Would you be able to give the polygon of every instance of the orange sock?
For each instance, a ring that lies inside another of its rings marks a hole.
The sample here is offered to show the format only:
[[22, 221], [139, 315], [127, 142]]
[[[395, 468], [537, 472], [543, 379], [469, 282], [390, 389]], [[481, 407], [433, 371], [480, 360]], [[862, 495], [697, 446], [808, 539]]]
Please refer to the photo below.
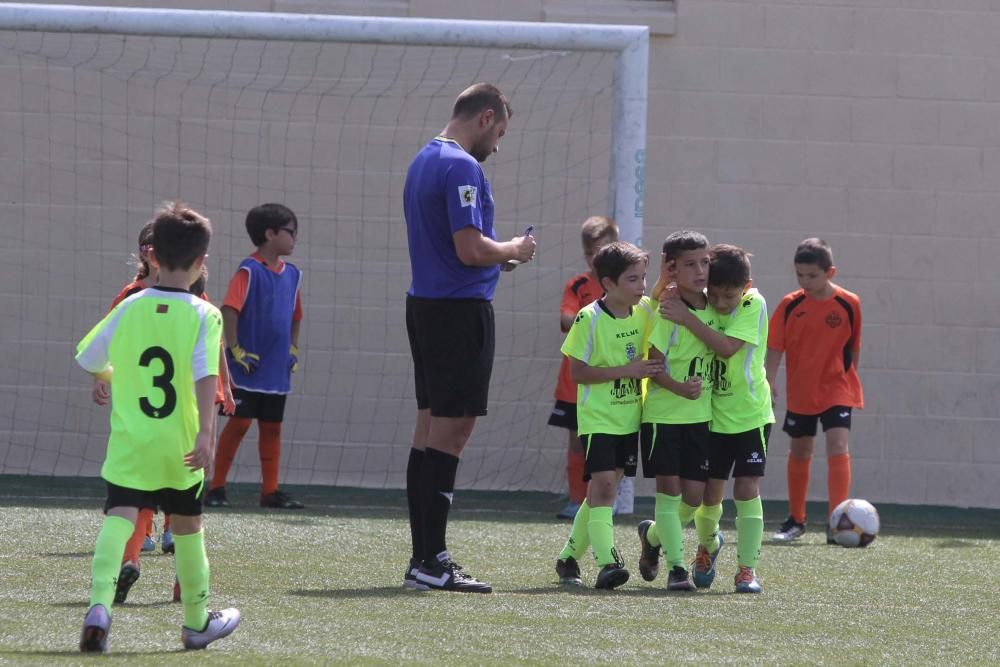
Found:
[[227, 476], [242, 440], [253, 421], [248, 418], [230, 417], [219, 438], [218, 448], [215, 461], [213, 478], [209, 489], [225, 486]]
[[581, 452], [575, 452], [571, 450], [567, 450], [567, 478], [569, 490], [569, 497], [571, 502], [578, 504], [582, 503], [587, 494], [587, 482], [583, 480], [584, 475], [585, 455]]
[[281, 443], [280, 437], [281, 431], [281, 422], [274, 422], [258, 421], [259, 433], [259, 452], [262, 476], [262, 495], [267, 495], [278, 490], [278, 483]]
[[829, 501], [828, 516], [838, 505], [849, 497], [851, 481], [851, 467], [850, 454], [845, 454], [828, 457], [828, 497]]
[[787, 464], [787, 474], [789, 498], [789, 513], [798, 523], [806, 523], [806, 500], [809, 482], [811, 458], [798, 458], [789, 456]]
[[147, 534], [147, 527], [152, 524], [153, 511], [148, 509], [140, 509], [138, 515], [133, 533], [126, 545], [122, 562], [132, 561], [137, 565], [139, 564], [142, 545]]

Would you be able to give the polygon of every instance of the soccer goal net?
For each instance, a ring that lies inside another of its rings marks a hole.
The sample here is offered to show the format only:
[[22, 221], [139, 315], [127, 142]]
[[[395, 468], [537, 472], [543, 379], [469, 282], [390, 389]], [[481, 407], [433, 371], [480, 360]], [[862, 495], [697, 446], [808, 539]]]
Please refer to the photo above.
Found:
[[[0, 202], [3, 242], [0, 246], [0, 474], [98, 475], [108, 432], [108, 410], [91, 402], [89, 377], [73, 363], [74, 345], [106, 311], [118, 290], [133, 278], [138, 232], [162, 201], [185, 200], [213, 220], [208, 291], [218, 305], [240, 260], [254, 250], [243, 225], [246, 211], [261, 202], [283, 202], [298, 214], [301, 229], [292, 261], [304, 271], [301, 371], [294, 377], [283, 426], [282, 482], [400, 488], [415, 417], [411, 363], [404, 323], [404, 300], [410, 277], [402, 202], [404, 174], [415, 152], [444, 127], [458, 92], [478, 80], [496, 83], [510, 98], [515, 113], [499, 153], [483, 165], [496, 193], [498, 237], [511, 238], [533, 224], [540, 248], [536, 261], [503, 275], [496, 295], [497, 349], [489, 416], [479, 421], [459, 473], [464, 488], [560, 490], [564, 483], [565, 432], [546, 426], [560, 360], [558, 314], [562, 286], [570, 276], [584, 269], [578, 226], [589, 215], [613, 213], [628, 240], [640, 239], [646, 93], [646, 32], [641, 28], [12, 5], [0, 6]], [[238, 456], [230, 479], [259, 480], [256, 435], [252, 428]]]

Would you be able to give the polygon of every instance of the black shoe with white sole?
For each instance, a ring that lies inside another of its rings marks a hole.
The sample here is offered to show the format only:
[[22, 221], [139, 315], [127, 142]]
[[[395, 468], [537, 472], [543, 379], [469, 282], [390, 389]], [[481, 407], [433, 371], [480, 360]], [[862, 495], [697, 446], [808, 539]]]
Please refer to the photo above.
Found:
[[459, 592], [492, 593], [492, 585], [480, 581], [464, 572], [461, 566], [447, 558], [438, 562], [431, 567], [422, 566], [415, 575], [416, 582], [431, 590], [443, 590]]

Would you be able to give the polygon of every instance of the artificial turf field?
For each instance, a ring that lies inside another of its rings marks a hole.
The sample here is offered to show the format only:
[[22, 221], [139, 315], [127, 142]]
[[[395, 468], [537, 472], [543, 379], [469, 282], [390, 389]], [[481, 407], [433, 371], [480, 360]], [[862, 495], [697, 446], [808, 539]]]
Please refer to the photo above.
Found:
[[[812, 525], [802, 540], [786, 546], [765, 543], [758, 569], [765, 591], [760, 595], [734, 595], [735, 558], [734, 510], [728, 503], [722, 526], [728, 541], [719, 558], [719, 576], [710, 592], [666, 593], [662, 580], [647, 584], [638, 576], [636, 522], [652, 515], [652, 500], [637, 498], [635, 516], [616, 518], [616, 541], [633, 578], [617, 591], [559, 587], [552, 567], [570, 526], [553, 518], [562, 501], [552, 494], [458, 492], [451, 516], [449, 547], [468, 572], [493, 584], [493, 595], [406, 591], [400, 586], [409, 544], [403, 492], [322, 487], [287, 488], [309, 506], [300, 512], [257, 509], [255, 486], [230, 486], [234, 507], [206, 515], [207, 542], [212, 571], [212, 607], [237, 606], [244, 620], [235, 634], [194, 655], [180, 650], [181, 605], [168, 602], [173, 580], [172, 557], [157, 553], [143, 556], [142, 574], [124, 605], [114, 607], [109, 662], [128, 665], [215, 664], [250, 665], [431, 663], [461, 665], [644, 663], [976, 665], [1000, 663], [1000, 511], [880, 505], [883, 531], [871, 548], [850, 550], [826, 545], [822, 526]], [[0, 664], [50, 665], [93, 664], [96, 658], [75, 652], [88, 597], [90, 560], [104, 494], [101, 480], [0, 476]], [[787, 513], [785, 503], [765, 503], [766, 538]], [[591, 587], [597, 568], [589, 558], [582, 563], [585, 583]], [[693, 557], [694, 533], [687, 529], [687, 552]], [[819, 504], [809, 506], [813, 517], [825, 513]]]

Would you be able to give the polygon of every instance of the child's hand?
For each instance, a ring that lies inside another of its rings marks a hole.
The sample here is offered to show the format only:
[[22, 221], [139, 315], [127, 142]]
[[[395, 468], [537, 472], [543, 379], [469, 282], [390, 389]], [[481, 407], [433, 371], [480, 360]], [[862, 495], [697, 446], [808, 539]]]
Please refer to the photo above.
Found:
[[248, 375], [253, 373], [259, 365], [260, 357], [256, 354], [245, 350], [236, 342], [229, 350], [235, 362], [241, 366]]
[[628, 364], [625, 368], [623, 376], [637, 379], [650, 378], [655, 376], [664, 370], [664, 364], [662, 360], [652, 359], [636, 359]]
[[98, 405], [104, 406], [108, 404], [110, 396], [110, 389], [108, 383], [99, 379], [95, 379], [92, 388], [92, 400]]
[[234, 415], [236, 406], [234, 397], [231, 389], [229, 385], [225, 385], [223, 392], [223, 414], [230, 416]]
[[700, 396], [702, 392], [702, 379], [699, 377], [692, 377], [679, 384], [677, 394], [689, 400], [697, 400]]
[[675, 323], [682, 324], [686, 324], [691, 315], [690, 311], [684, 301], [678, 298], [669, 298], [660, 302], [659, 309], [661, 317]]
[[185, 456], [184, 462], [191, 470], [195, 471], [206, 468], [211, 464], [213, 456], [213, 448], [210, 435], [206, 432], [199, 432], [195, 444], [195, 448]]
[[293, 343], [290, 348], [290, 371], [293, 373], [297, 372], [299, 366], [299, 362], [298, 357], [299, 353], [298, 348]]
[[658, 300], [661, 304], [671, 300], [680, 300], [680, 294], [676, 282], [668, 282], [659, 293]]

